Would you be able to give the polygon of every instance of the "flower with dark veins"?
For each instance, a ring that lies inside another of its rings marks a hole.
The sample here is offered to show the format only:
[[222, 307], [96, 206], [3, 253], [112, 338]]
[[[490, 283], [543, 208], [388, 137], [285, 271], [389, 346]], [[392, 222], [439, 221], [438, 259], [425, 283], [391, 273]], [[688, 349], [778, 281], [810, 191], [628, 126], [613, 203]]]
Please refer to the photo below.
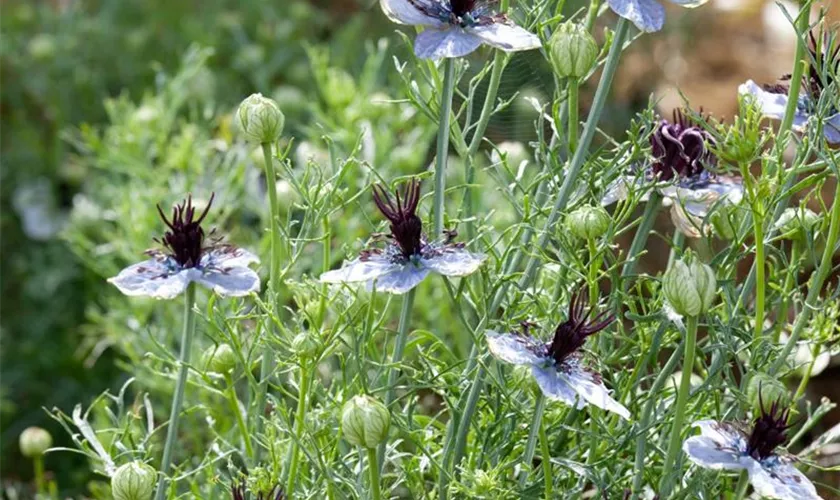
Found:
[[208, 237], [201, 225], [208, 213], [213, 200], [212, 195], [204, 211], [197, 217], [190, 195], [184, 202], [174, 207], [171, 218], [167, 217], [158, 204], [158, 212], [168, 228], [163, 237], [155, 240], [163, 246], [165, 250], [155, 249], [146, 252], [151, 258], [123, 269], [117, 276], [109, 279], [122, 293], [131, 296], [148, 296], [160, 299], [171, 299], [182, 293], [190, 282], [196, 282], [215, 291], [222, 297], [246, 295], [260, 290], [259, 276], [247, 266], [253, 263], [258, 263], [259, 259], [252, 253], [234, 246], [220, 243], [218, 238]]
[[422, 222], [416, 213], [420, 198], [420, 183], [413, 178], [407, 185], [402, 195], [397, 191], [392, 199], [381, 186], [373, 186], [373, 196], [376, 206], [389, 222], [390, 233], [386, 236], [387, 242], [384, 248], [371, 248], [363, 251], [359, 257], [339, 269], [326, 272], [320, 276], [320, 281], [329, 283], [367, 282], [370, 289], [375, 282], [376, 290], [397, 294], [405, 293], [415, 287], [431, 272], [454, 277], [466, 276], [477, 270], [487, 256], [466, 251], [462, 243], [454, 243], [455, 232], [447, 232], [441, 242], [429, 242], [423, 233]]
[[710, 226], [703, 221], [717, 203], [739, 204], [743, 197], [743, 186], [740, 178], [717, 174], [709, 169], [716, 167], [717, 159], [708, 146], [715, 140], [703, 127], [692, 123], [684, 113], [675, 110], [672, 122], [661, 119], [650, 139], [652, 155], [650, 164], [641, 175], [622, 175], [608, 186], [600, 204], [605, 206], [626, 198], [631, 190], [652, 181], [660, 183], [657, 188], [671, 207], [671, 216], [675, 226], [687, 236], [697, 238], [707, 231]]
[[417, 35], [414, 47], [415, 55], [420, 58], [436, 59], [462, 57], [474, 51], [481, 45], [485, 44], [509, 52], [535, 49], [540, 47], [541, 43], [538, 37], [515, 24], [503, 14], [493, 13], [488, 6], [492, 1], [482, 0], [380, 0], [381, 9], [394, 23], [426, 27]]
[[626, 419], [630, 418], [629, 411], [610, 396], [600, 374], [585, 365], [579, 352], [588, 337], [608, 327], [614, 321], [615, 317], [604, 311], [592, 318], [592, 310], [587, 308], [583, 291], [574, 294], [570, 302], [567, 320], [557, 327], [550, 342], [544, 342], [530, 335], [531, 324], [523, 324], [522, 332], [502, 334], [488, 330], [486, 334], [489, 350], [497, 359], [511, 364], [529, 366], [536, 381], [545, 396], [581, 408], [588, 403], [617, 414]]
[[[840, 70], [840, 45], [833, 34], [826, 33], [822, 36], [816, 36], [810, 32], [809, 58], [810, 62], [808, 72], [803, 77], [793, 121], [793, 129], [801, 132], [805, 129], [810, 118], [814, 117], [822, 96], [828, 91], [837, 92], [839, 83], [835, 78]], [[739, 86], [738, 93], [752, 95], [764, 115], [774, 119], [783, 119], [787, 108], [791, 75], [784, 75], [777, 84], [759, 86], [752, 79]], [[823, 135], [828, 142], [834, 144], [840, 143], [840, 110], [830, 104], [830, 112], [823, 125]], [[828, 103], [835, 102], [829, 94]]]
[[[639, 29], [646, 32], [655, 32], [661, 30], [663, 26], [665, 17], [665, 9], [657, 0], [608, 0], [611, 9], [620, 16], [632, 22]], [[709, 0], [669, 0], [673, 3], [682, 7], [691, 8], [697, 7], [704, 4]]]
[[787, 441], [787, 431], [791, 426], [788, 422], [789, 410], [782, 410], [779, 401], [773, 402], [769, 409], [765, 408], [762, 400], [760, 413], [746, 429], [736, 423], [705, 420], [693, 424], [700, 429], [701, 434], [687, 439], [683, 444], [683, 449], [691, 461], [704, 468], [716, 470], [746, 470], [753, 487], [759, 496], [786, 500], [817, 500], [821, 498], [810, 480], [793, 466], [794, 459], [777, 449]]

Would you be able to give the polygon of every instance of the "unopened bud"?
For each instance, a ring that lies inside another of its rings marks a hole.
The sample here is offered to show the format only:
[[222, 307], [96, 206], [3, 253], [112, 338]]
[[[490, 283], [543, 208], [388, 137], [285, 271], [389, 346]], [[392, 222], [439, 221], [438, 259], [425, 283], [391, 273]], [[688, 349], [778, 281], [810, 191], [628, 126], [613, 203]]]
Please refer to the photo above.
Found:
[[22, 455], [29, 458], [37, 457], [43, 455], [52, 445], [52, 438], [49, 432], [42, 428], [33, 426], [26, 429], [19, 435], [19, 445]]
[[774, 226], [779, 232], [781, 237], [786, 239], [793, 240], [801, 238], [806, 232], [812, 230], [815, 225], [819, 223], [819, 216], [808, 208], [803, 207], [799, 208], [786, 208]]
[[764, 410], [768, 410], [771, 404], [777, 401], [781, 401], [783, 406], [787, 405], [790, 399], [790, 394], [785, 385], [774, 377], [764, 373], [755, 373], [750, 379], [747, 388], [747, 397], [755, 415], [762, 413], [762, 402], [764, 405]]
[[551, 58], [556, 73], [562, 77], [582, 78], [587, 75], [595, 63], [599, 50], [596, 41], [583, 26], [575, 23], [568, 22], [561, 25], [551, 38], [549, 42]]
[[587, 205], [578, 208], [570, 213], [566, 218], [566, 228], [574, 235], [583, 239], [592, 239], [597, 238], [605, 233], [609, 227], [611, 219], [608, 213], [602, 206], [591, 206]]
[[684, 316], [697, 316], [707, 311], [713, 302], [716, 292], [716, 277], [711, 267], [696, 260], [690, 254], [684, 259], [675, 261], [672, 266], [663, 276], [662, 289], [665, 297], [677, 313]]
[[318, 351], [320, 347], [320, 343], [313, 332], [301, 332], [294, 337], [292, 341], [292, 350], [302, 358], [308, 358], [314, 356]]
[[202, 356], [202, 365], [206, 370], [224, 375], [234, 370], [237, 364], [237, 358], [231, 346], [225, 343], [216, 346], [212, 346], [206, 349]]
[[336, 108], [342, 108], [351, 103], [356, 95], [356, 86], [355, 82], [350, 74], [343, 70], [338, 68], [328, 68], [326, 75], [326, 79], [324, 92], [324, 96], [327, 102], [332, 106]]
[[341, 417], [341, 427], [345, 438], [352, 444], [368, 448], [374, 448], [387, 439], [390, 423], [390, 413], [383, 403], [372, 397], [366, 395], [362, 396], [355, 396], [343, 405]]
[[238, 109], [236, 115], [239, 128], [250, 140], [261, 143], [273, 143], [279, 138], [284, 128], [285, 117], [274, 100], [264, 97], [260, 93], [256, 93], [243, 100]]
[[111, 480], [111, 486], [112, 494], [115, 500], [148, 500], [153, 493], [156, 482], [156, 470], [144, 463], [138, 461], [134, 461], [119, 467], [114, 474]]

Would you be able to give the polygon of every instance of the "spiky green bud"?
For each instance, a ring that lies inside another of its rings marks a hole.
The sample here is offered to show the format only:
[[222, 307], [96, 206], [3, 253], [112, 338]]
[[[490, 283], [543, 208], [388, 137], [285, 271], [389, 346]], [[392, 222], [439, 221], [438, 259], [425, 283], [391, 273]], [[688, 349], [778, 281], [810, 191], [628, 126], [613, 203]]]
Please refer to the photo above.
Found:
[[241, 102], [236, 114], [237, 123], [243, 134], [250, 140], [261, 143], [273, 143], [281, 136], [284, 127], [285, 117], [274, 100], [265, 97], [256, 92]]

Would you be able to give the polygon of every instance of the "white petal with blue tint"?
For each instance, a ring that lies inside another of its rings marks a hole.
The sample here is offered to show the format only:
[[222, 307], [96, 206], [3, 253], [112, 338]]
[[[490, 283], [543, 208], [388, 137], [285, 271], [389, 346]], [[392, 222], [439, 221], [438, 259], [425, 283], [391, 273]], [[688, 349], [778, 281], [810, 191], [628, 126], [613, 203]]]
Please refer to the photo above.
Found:
[[[787, 94], [774, 93], [766, 91], [758, 86], [753, 80], [749, 80], [738, 87], [739, 94], [748, 94], [754, 96], [758, 105], [761, 110], [763, 115], [777, 119], [783, 119], [788, 101]], [[808, 118], [804, 113], [797, 111], [794, 117], [793, 125], [795, 129], [802, 130], [806, 125]]]
[[747, 447], [747, 438], [743, 432], [731, 424], [726, 422], [720, 422], [713, 420], [701, 420], [692, 424], [692, 427], [697, 427], [700, 431], [702, 436], [710, 439], [724, 447], [733, 449], [745, 454]]
[[522, 365], [529, 364], [534, 365], [542, 363], [544, 358], [536, 354], [541, 347], [533, 340], [523, 335], [509, 334], [501, 334], [489, 330], [485, 332], [489, 350], [493, 356], [505, 362], [517, 365]]
[[482, 39], [458, 27], [448, 27], [444, 29], [428, 28], [416, 36], [414, 47], [415, 55], [419, 58], [433, 59], [452, 58], [464, 56], [476, 50], [482, 44]]
[[508, 52], [530, 50], [541, 47], [541, 43], [539, 37], [517, 25], [500, 22], [496, 22], [482, 25], [478, 25], [468, 28], [469, 31], [482, 39], [485, 43], [494, 47]]
[[531, 371], [537, 383], [545, 396], [550, 399], [560, 400], [579, 409], [585, 407], [585, 402], [569, 384], [567, 380], [560, 377], [558, 372], [555, 367], [550, 365], [544, 367], [540, 365], [532, 365]]
[[401, 265], [394, 263], [380, 255], [372, 255], [365, 260], [357, 259], [348, 263], [341, 268], [323, 273], [319, 278], [320, 282], [332, 283], [355, 282], [368, 281], [401, 269]]
[[160, 259], [150, 259], [125, 268], [116, 276], [107, 280], [114, 285], [124, 294], [130, 296], [147, 296], [159, 299], [171, 299], [182, 293], [186, 289], [189, 279], [185, 271], [178, 272], [165, 264], [167, 261]]
[[258, 257], [249, 251], [231, 246], [221, 246], [211, 250], [204, 255], [201, 260], [202, 266], [207, 266], [223, 268], [230, 267], [235, 267], [239, 266], [246, 267], [252, 264], [260, 262]]
[[828, 119], [823, 128], [823, 133], [826, 139], [829, 143], [836, 144], [840, 143], [840, 113], [837, 113]]
[[822, 500], [810, 480], [800, 472], [788, 461], [775, 456], [771, 456], [761, 462], [753, 461], [752, 466], [748, 469], [750, 482], [758, 494], [765, 497], [787, 500]]
[[690, 214], [701, 218], [706, 216], [714, 205], [719, 202], [737, 205], [742, 201], [744, 192], [743, 184], [740, 179], [725, 177], [719, 177], [696, 189], [678, 187], [669, 195], [675, 198]]
[[209, 268], [202, 271], [195, 269], [189, 269], [190, 279], [199, 283], [209, 288], [222, 297], [235, 297], [244, 296], [254, 292], [258, 292], [260, 288], [260, 279], [256, 272], [245, 266], [235, 266], [222, 269], [216, 268]]
[[675, 4], [687, 8], [693, 8], [701, 6], [705, 4], [709, 0], [669, 0]]
[[681, 205], [675, 203], [671, 205], [670, 213], [672, 222], [676, 229], [688, 237], [693, 238], [699, 238], [709, 231], [709, 226], [703, 223], [702, 217], [695, 216], [686, 211]]
[[[434, 26], [442, 25], [442, 21], [434, 17], [428, 16], [419, 10], [407, 0], [380, 0], [380, 6], [387, 17], [392, 21], [399, 24]], [[434, 0], [414, 0], [414, 3], [425, 7], [428, 6], [430, 11], [437, 8], [434, 4]]]
[[629, 20], [641, 30], [647, 32], [653, 32], [658, 31], [663, 27], [665, 16], [665, 12], [664, 7], [654, 0], [609, 0], [609, 4], [612, 10], [620, 16]]
[[411, 263], [407, 263], [388, 273], [380, 276], [373, 282], [368, 283], [368, 289], [376, 288], [376, 290], [394, 294], [402, 294], [407, 292], [416, 286], [429, 274], [430, 270], [424, 267], [419, 267]]
[[684, 442], [682, 448], [691, 461], [705, 468], [716, 470], [737, 470], [749, 468], [750, 462], [756, 462], [750, 457], [742, 454], [737, 450], [729, 448], [706, 436], [692, 436]]
[[465, 276], [474, 273], [486, 259], [486, 255], [473, 253], [460, 248], [449, 247], [438, 250], [439, 253], [428, 258], [421, 258], [422, 265], [438, 273], [448, 276]]
[[615, 400], [609, 395], [609, 391], [604, 385], [599, 375], [593, 372], [587, 370], [578, 362], [569, 360], [565, 364], [566, 370], [562, 369], [558, 372], [559, 378], [565, 378], [574, 391], [589, 403], [600, 408], [616, 413], [625, 419], [630, 419], [630, 413], [628, 409]]

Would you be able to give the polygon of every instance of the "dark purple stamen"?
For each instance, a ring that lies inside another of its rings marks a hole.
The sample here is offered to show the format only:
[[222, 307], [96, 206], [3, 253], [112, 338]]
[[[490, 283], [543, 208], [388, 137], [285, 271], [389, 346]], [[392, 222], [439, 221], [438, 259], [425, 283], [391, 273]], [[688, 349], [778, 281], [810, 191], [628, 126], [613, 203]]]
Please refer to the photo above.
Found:
[[416, 179], [412, 179], [406, 186], [402, 198], [399, 191], [395, 191], [395, 203], [382, 186], [373, 186], [373, 193], [374, 202], [380, 211], [390, 222], [391, 236], [400, 248], [405, 258], [420, 254], [422, 247], [422, 223], [416, 212], [420, 197], [420, 184]]
[[[833, 41], [827, 32], [822, 34], [822, 43], [818, 45], [817, 38], [814, 34], [814, 30], [810, 30], [809, 35], [810, 40], [808, 49], [810, 53], [809, 61], [813, 61], [809, 66], [807, 74], [803, 76], [802, 81], [803, 87], [811, 99], [815, 101], [819, 99], [823, 91], [835, 81], [834, 74], [840, 70], [840, 44], [832, 45]], [[781, 77], [782, 83], [762, 85], [765, 91], [777, 94], [788, 94], [790, 89], [789, 81], [793, 76], [788, 74]], [[828, 65], [825, 72], [825, 80], [822, 79], [822, 70]]]
[[678, 109], [674, 114], [673, 123], [663, 119], [651, 137], [652, 152], [654, 157], [653, 172], [658, 175], [660, 180], [669, 181], [675, 177], [682, 178], [690, 178], [701, 174], [706, 166], [714, 163], [714, 157], [707, 147], [707, 143], [714, 141], [711, 135], [701, 127], [691, 124], [688, 118]]
[[474, 10], [477, 4], [477, 0], [451, 0], [450, 5], [452, 13], [459, 17], [465, 16]]
[[[264, 494], [262, 492], [258, 493], [256, 497], [251, 496], [255, 500], [286, 500], [286, 496], [282, 487], [276, 486]], [[245, 500], [247, 496], [247, 491], [244, 484], [241, 483], [237, 484], [233, 484], [231, 487], [232, 500]]]
[[788, 425], [789, 409], [781, 410], [781, 401], [776, 401], [772, 403], [768, 411], [766, 411], [759, 391], [759, 401], [761, 408], [761, 414], [754, 420], [753, 428], [748, 440], [747, 453], [757, 460], [761, 460], [773, 454], [775, 449], [786, 442], [787, 438], [786, 432], [792, 425]]
[[599, 314], [590, 320], [592, 309], [587, 309], [583, 288], [572, 297], [569, 306], [568, 319], [557, 327], [553, 339], [549, 345], [547, 354], [553, 358], [558, 365], [575, 352], [585, 343], [586, 338], [602, 330], [608, 326], [615, 320], [614, 316], [606, 311]]
[[195, 215], [195, 208], [192, 204], [191, 195], [182, 203], [174, 207], [171, 219], [167, 219], [161, 207], [157, 205], [158, 212], [163, 220], [170, 230], [165, 233], [162, 239], [156, 240], [169, 250], [171, 256], [183, 267], [188, 268], [197, 266], [200, 262], [205, 249], [204, 244], [205, 233], [200, 224], [208, 213], [214, 198], [213, 193], [205, 209], [196, 220]]

